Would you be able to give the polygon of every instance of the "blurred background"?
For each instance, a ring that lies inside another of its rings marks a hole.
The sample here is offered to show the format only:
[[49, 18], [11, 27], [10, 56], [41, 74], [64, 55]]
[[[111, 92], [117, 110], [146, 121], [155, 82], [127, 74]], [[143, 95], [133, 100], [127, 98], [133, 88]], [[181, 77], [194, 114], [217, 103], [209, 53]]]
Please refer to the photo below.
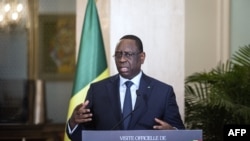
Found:
[[[184, 109], [184, 82], [186, 77], [196, 72], [208, 71], [214, 67], [220, 62], [224, 62], [231, 57], [233, 53], [241, 47], [249, 44], [250, 28], [249, 8], [250, 0], [171, 0], [167, 1], [163, 0], [139, 0], [135, 1], [131, 0], [96, 0], [99, 16], [101, 23], [107, 58], [111, 74], [115, 74], [116, 72], [112, 55], [114, 51], [115, 45], [120, 37], [125, 34], [135, 34], [142, 38], [147, 56], [146, 62], [143, 66], [144, 72], [174, 86], [183, 120], [185, 116]], [[0, 0], [0, 114], [1, 124], [12, 123], [24, 123], [39, 124], [43, 123], [60, 124], [64, 125], [67, 116], [68, 106], [73, 84], [75, 65], [85, 10], [87, 0]], [[33, 99], [32, 103], [29, 99]], [[17, 115], [16, 111], [20, 111]]]

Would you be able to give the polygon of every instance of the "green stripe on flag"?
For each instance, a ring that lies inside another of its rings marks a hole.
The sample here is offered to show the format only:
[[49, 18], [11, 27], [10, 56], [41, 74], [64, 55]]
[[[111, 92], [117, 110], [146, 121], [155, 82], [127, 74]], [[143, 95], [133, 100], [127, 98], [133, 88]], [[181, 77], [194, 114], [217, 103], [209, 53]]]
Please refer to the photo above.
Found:
[[[94, 0], [88, 0], [87, 8], [86, 9], [84, 21], [82, 29], [82, 33], [80, 43], [77, 62], [75, 78], [74, 80], [72, 92], [72, 96], [69, 103], [68, 115], [67, 116], [67, 122], [70, 117], [75, 107], [81, 103], [83, 103], [85, 99], [88, 90], [91, 83], [101, 80], [109, 76], [109, 73], [107, 65], [104, 45], [98, 14]], [[64, 141], [69, 140], [66, 134], [65, 132], [65, 134]]]
[[88, 3], [85, 15], [84, 24], [82, 29], [82, 33], [79, 51], [78, 56], [78, 64], [76, 70], [76, 75], [72, 94], [76, 94], [81, 88], [85, 86], [98, 76], [103, 70], [107, 68], [107, 65], [105, 51], [99, 20], [97, 10], [95, 4], [93, 0], [89, 0]]

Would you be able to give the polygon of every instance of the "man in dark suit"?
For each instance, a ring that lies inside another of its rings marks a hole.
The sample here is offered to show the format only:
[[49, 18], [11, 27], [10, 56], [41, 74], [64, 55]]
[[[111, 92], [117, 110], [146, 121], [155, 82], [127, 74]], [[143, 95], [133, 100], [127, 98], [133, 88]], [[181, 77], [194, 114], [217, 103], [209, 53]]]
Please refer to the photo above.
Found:
[[[81, 140], [81, 131], [84, 130], [154, 130], [152, 129], [160, 130], [185, 129], [183, 122], [180, 115], [173, 87], [148, 76], [141, 71], [141, 66], [144, 62], [145, 58], [145, 54], [141, 40], [137, 36], [131, 35], [126, 35], [121, 38], [116, 47], [114, 57], [117, 69], [119, 74], [110, 77], [101, 81], [91, 84], [87, 94], [86, 101], [75, 108], [67, 126], [67, 134], [71, 140]], [[130, 105], [132, 105], [132, 110], [126, 114], [124, 114], [123, 109], [127, 104], [123, 103], [125, 99], [126, 88], [125, 81], [131, 81], [132, 85], [130, 88], [130, 94], [131, 96]], [[126, 128], [123, 122], [129, 120]]]

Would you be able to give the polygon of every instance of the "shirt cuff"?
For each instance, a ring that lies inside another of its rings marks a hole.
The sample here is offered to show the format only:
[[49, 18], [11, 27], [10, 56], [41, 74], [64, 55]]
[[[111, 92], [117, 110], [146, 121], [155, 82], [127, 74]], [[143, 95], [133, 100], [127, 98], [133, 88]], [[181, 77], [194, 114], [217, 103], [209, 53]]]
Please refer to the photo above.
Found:
[[70, 135], [75, 131], [78, 126], [78, 123], [72, 130], [69, 124], [68, 122], [67, 127], [68, 125], [68, 131]]

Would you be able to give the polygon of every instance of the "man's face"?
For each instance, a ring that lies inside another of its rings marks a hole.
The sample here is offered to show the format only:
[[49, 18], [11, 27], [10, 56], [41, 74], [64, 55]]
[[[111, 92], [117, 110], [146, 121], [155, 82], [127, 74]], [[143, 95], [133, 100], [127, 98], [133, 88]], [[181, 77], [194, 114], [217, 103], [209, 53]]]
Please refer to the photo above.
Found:
[[141, 64], [143, 64], [145, 59], [145, 53], [143, 52], [139, 52], [138, 48], [136, 45], [135, 41], [130, 39], [122, 39], [118, 44], [115, 51], [115, 54], [114, 54], [116, 66], [119, 73], [122, 77], [129, 79], [131, 79], [139, 73], [141, 69]]

